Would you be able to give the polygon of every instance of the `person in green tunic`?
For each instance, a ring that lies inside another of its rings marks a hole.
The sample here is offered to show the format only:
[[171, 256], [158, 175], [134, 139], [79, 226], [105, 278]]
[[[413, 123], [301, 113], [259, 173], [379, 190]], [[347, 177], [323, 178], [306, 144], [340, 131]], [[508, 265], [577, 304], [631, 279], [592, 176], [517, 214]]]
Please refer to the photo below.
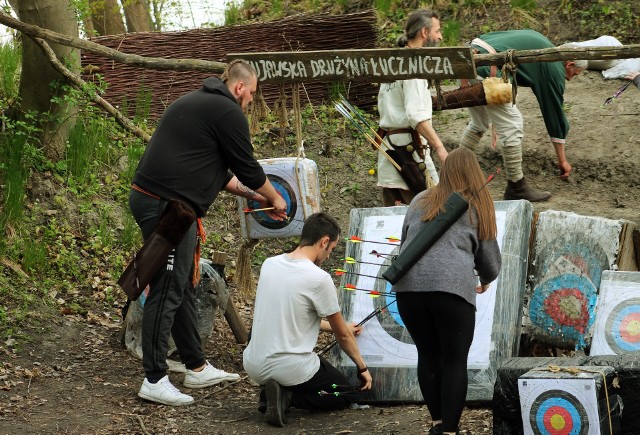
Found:
[[[504, 196], [505, 200], [525, 199], [531, 201], [547, 201], [551, 196], [550, 192], [537, 191], [527, 185], [522, 170], [522, 154], [523, 120], [522, 115], [515, 105], [509, 103], [501, 105], [469, 107], [470, 121], [461, 138], [460, 145], [475, 151], [483, 135], [492, 123], [498, 136], [498, 146], [502, 154], [508, 181]], [[517, 65], [516, 82], [519, 87], [529, 87], [535, 95], [541, 110], [546, 128], [556, 152], [561, 179], [566, 180], [570, 175], [572, 168], [565, 155], [565, 142], [569, 129], [569, 124], [563, 110], [563, 96], [565, 88], [565, 80], [570, 80], [576, 75], [580, 74], [587, 66], [587, 60], [527, 63]], [[493, 32], [482, 35], [472, 41], [470, 46], [478, 53], [498, 53], [510, 50], [527, 50], [551, 48], [555, 46], [543, 35], [535, 31], [527, 29]], [[478, 79], [494, 76], [502, 76], [499, 67], [477, 67]]]

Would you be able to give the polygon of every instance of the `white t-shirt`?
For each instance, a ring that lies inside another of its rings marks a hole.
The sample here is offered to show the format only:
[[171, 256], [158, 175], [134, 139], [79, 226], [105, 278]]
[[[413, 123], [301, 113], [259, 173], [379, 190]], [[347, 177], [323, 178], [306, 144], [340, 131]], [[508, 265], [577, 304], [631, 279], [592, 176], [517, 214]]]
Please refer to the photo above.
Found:
[[297, 385], [308, 381], [319, 370], [319, 358], [313, 351], [318, 339], [321, 318], [340, 312], [336, 289], [330, 275], [318, 267], [311, 260], [289, 258], [287, 253], [267, 259], [262, 266], [256, 296], [253, 323], [250, 342], [243, 354], [243, 362], [246, 372], [255, 381], [263, 385], [270, 378], [285, 386]]
[[[384, 83], [380, 85], [378, 97], [378, 108], [380, 116], [379, 125], [386, 130], [390, 130], [410, 127], [415, 129], [418, 124], [424, 121], [430, 121], [432, 117], [432, 101], [427, 79], [410, 79], [408, 80], [400, 80], [390, 83]], [[404, 189], [409, 190], [405, 182], [394, 166], [379, 152], [378, 161], [378, 186], [383, 187]], [[405, 145], [413, 142], [410, 133], [392, 134], [391, 141], [396, 145]], [[426, 163], [428, 167], [433, 166], [430, 156], [427, 156]], [[426, 140], [421, 137], [422, 144], [426, 144]], [[436, 179], [432, 173], [432, 178]]]

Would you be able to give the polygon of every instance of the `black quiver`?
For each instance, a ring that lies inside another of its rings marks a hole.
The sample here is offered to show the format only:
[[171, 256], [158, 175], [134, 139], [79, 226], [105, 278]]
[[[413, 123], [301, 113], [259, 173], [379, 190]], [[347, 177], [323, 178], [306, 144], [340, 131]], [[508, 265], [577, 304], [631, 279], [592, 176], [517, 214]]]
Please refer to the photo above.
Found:
[[401, 253], [394, 258], [386, 271], [382, 273], [383, 278], [392, 284], [396, 284], [434, 244], [462, 215], [469, 207], [468, 202], [458, 193], [454, 192], [447, 199], [445, 203], [445, 210], [437, 215], [434, 219], [426, 223], [413, 240], [403, 249]]
[[151, 281], [161, 267], [165, 264], [170, 253], [182, 240], [189, 229], [196, 219], [196, 215], [192, 208], [182, 201], [174, 199], [169, 201], [154, 231], [145, 241], [142, 247], [135, 255], [117, 282], [131, 300], [137, 300], [140, 295]]

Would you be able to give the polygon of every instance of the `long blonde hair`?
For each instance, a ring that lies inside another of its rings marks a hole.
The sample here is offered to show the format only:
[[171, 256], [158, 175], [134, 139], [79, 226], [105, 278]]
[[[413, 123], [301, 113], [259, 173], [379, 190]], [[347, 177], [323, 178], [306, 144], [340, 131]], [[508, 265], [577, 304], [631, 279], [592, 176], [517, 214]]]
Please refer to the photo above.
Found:
[[478, 219], [477, 227], [479, 240], [491, 240], [497, 238], [497, 231], [494, 205], [488, 189], [484, 187], [486, 180], [474, 153], [466, 148], [459, 148], [449, 153], [441, 167], [439, 184], [428, 191], [419, 204], [425, 211], [422, 221], [432, 221], [437, 214], [444, 211], [447, 198], [454, 192], [460, 193], [469, 203], [470, 216], [473, 220], [472, 207], [475, 211]]

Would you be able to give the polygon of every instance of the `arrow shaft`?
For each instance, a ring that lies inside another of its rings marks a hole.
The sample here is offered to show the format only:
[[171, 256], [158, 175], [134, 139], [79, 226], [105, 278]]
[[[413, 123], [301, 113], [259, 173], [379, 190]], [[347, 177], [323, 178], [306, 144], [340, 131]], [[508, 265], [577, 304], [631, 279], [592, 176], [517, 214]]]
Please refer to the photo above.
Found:
[[[385, 309], [397, 301], [393, 300], [382, 307], [375, 310], [359, 322], [356, 326], [361, 326], [367, 322], [367, 321], [381, 313]], [[323, 348], [318, 352], [318, 355], [321, 356], [325, 354], [332, 348], [337, 344], [337, 340], [330, 343]]]

